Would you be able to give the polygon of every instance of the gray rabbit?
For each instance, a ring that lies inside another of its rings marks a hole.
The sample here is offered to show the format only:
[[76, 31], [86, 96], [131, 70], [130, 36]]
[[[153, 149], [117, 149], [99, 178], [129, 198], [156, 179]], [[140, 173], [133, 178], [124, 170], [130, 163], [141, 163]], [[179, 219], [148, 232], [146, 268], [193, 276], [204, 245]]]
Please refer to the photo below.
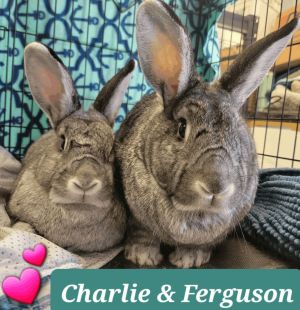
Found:
[[137, 40], [140, 65], [147, 79], [157, 92], [144, 97], [129, 114], [122, 125], [117, 138], [118, 143], [116, 151], [125, 197], [131, 211], [125, 253], [126, 258], [140, 265], [158, 265], [163, 258], [160, 251], [161, 242], [175, 247], [169, 258], [170, 262], [179, 267], [198, 267], [209, 261], [213, 247], [224, 239], [249, 211], [254, 201], [258, 181], [255, 146], [246, 124], [240, 114], [240, 109], [250, 94], [258, 87], [264, 76], [291, 38], [299, 23], [297, 19], [292, 20], [289, 24], [254, 44], [239, 56], [226, 73], [216, 82], [209, 84], [201, 80], [196, 71], [190, 38], [172, 9], [162, 1], [154, 0], [145, 0], [137, 11]]
[[24, 159], [22, 168], [9, 203], [8, 211], [11, 216], [20, 221], [29, 224], [40, 234], [60, 246], [76, 252], [88, 252], [105, 250], [121, 242], [123, 238], [126, 226], [125, 210], [118, 196], [114, 186], [114, 152], [113, 148], [114, 138], [112, 128], [124, 95], [127, 89], [135, 64], [132, 60], [104, 86], [91, 108], [85, 113], [81, 108], [78, 95], [75, 89], [71, 78], [65, 67], [54, 52], [42, 44], [35, 42], [26, 46], [24, 59], [25, 65], [25, 72], [33, 97], [47, 116], [53, 128], [30, 147]]

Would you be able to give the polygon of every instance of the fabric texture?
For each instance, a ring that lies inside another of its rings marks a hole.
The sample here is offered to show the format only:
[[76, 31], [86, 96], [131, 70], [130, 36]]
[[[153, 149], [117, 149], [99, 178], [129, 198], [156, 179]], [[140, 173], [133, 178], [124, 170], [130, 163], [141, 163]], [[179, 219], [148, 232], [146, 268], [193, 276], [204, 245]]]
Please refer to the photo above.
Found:
[[[119, 254], [123, 247], [119, 247], [100, 253], [82, 254], [78, 255], [71, 253], [40, 236], [32, 233], [11, 228], [0, 227], [0, 284], [6, 276], [19, 276], [22, 270], [29, 267], [33, 267], [39, 271], [43, 280], [41, 289], [32, 307], [35, 309], [47, 309], [50, 303], [50, 283], [49, 278], [53, 270], [58, 269], [101, 268]], [[33, 266], [29, 264], [22, 259], [22, 254], [24, 249], [33, 248], [38, 243], [43, 243], [47, 249], [47, 256], [44, 264], [40, 267]], [[22, 309], [32, 309], [31, 306], [21, 305], [8, 299], [3, 293], [1, 286], [0, 287], [0, 309], [19, 309], [18, 306]]]
[[254, 243], [272, 251], [276, 254], [300, 263], [300, 170], [296, 169], [267, 169], [260, 172], [260, 180], [254, 207], [242, 225], [244, 232]]
[[[27, 82], [24, 77], [23, 64], [23, 56], [24, 48], [28, 43], [37, 40], [53, 48], [69, 69], [82, 102], [86, 108], [93, 102], [102, 86], [131, 58], [137, 59], [137, 54], [135, 36], [135, 18], [137, 8], [141, 1], [125, 0], [78, 0], [52, 1], [48, 0], [28, 1], [5, 0], [0, 2], [0, 137], [0, 145], [5, 147], [18, 158], [22, 158], [29, 145], [39, 137], [48, 127], [46, 118], [38, 107], [33, 101]], [[171, 5], [191, 35], [196, 57], [196, 67], [206, 81], [211, 81], [217, 76], [219, 68], [219, 54], [218, 39], [215, 25], [221, 11], [234, 0], [168, 0], [164, 2]], [[143, 95], [152, 91], [146, 82], [140, 68], [136, 68], [117, 120], [116, 129], [128, 112]]]

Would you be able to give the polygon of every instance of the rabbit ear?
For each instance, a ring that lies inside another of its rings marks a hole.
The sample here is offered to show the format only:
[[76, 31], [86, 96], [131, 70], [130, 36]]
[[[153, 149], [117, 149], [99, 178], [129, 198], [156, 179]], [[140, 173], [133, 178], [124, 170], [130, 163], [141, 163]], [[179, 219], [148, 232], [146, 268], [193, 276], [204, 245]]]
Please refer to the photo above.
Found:
[[138, 53], [141, 67], [147, 79], [157, 91], [162, 95], [165, 102], [174, 98], [184, 92], [187, 88], [194, 71], [193, 54], [190, 39], [181, 23], [179, 19], [169, 6], [162, 1], [152, 0], [145, 0], [140, 6], [137, 13], [137, 39]]
[[113, 126], [115, 119], [117, 115], [130, 81], [133, 71], [135, 67], [135, 60], [130, 60], [125, 67], [120, 70], [112, 79], [107, 82], [98, 95], [93, 106], [97, 111], [105, 115], [112, 127]]
[[24, 54], [25, 73], [28, 80], [31, 92], [34, 98], [41, 108], [47, 115], [53, 128], [64, 118], [80, 108], [79, 99], [70, 76], [62, 62], [54, 52], [49, 48], [42, 44], [37, 42], [34, 42], [26, 46]]
[[247, 50], [237, 57], [235, 61], [229, 69], [224, 74], [220, 79], [220, 86], [231, 94], [234, 101], [240, 106], [244, 103], [249, 96], [260, 84], [265, 75], [270, 69], [279, 55], [291, 39], [294, 32], [299, 26], [299, 20], [296, 18], [277, 31], [270, 34], [264, 38], [256, 42], [246, 49]]

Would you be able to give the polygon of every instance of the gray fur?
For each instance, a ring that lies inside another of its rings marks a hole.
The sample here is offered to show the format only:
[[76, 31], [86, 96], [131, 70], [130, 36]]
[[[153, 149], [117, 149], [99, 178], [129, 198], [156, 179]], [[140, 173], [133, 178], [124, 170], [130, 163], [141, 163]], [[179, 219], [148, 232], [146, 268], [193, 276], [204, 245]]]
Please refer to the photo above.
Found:
[[[25, 156], [21, 172], [17, 180], [8, 207], [9, 214], [17, 220], [30, 224], [40, 234], [60, 246], [76, 252], [89, 252], [105, 250], [121, 242], [124, 236], [126, 220], [125, 211], [114, 185], [113, 167], [114, 159], [114, 152], [113, 148], [114, 136], [110, 121], [93, 107], [87, 112], [82, 111], [76, 99], [68, 110], [75, 111], [68, 115], [64, 112], [63, 102], [56, 106], [56, 115], [62, 115], [60, 120], [55, 119], [54, 128], [32, 144]], [[50, 98], [39, 86], [38, 81], [31, 75], [34, 68], [29, 72], [25, 73], [31, 77], [29, 80], [33, 93], [36, 89], [42, 97]], [[118, 78], [120, 82], [130, 74], [133, 69], [131, 64], [132, 70], [124, 75], [122, 70]], [[54, 115], [52, 110], [53, 102], [47, 102], [48, 115]], [[38, 48], [43, 53], [47, 52], [35, 44], [27, 50]], [[53, 64], [53, 50], [44, 59], [50, 58]], [[69, 75], [65, 70], [64, 75]], [[38, 102], [43, 107], [44, 103]], [[76, 94], [75, 89], [71, 93]], [[107, 96], [107, 102], [111, 99]], [[64, 98], [69, 102], [70, 98]], [[26, 67], [31, 66], [28, 62]], [[25, 63], [29, 60], [25, 58]]]
[[[239, 108], [235, 103], [239, 98], [235, 97], [218, 82], [212, 85], [206, 84], [195, 74], [190, 77], [188, 86], [172, 98], [153, 94], [144, 97], [129, 114], [123, 123], [118, 134], [117, 155], [125, 197], [131, 212], [125, 254], [127, 258], [136, 263], [144, 265], [158, 265], [162, 259], [160, 252], [160, 244], [164, 243], [174, 246], [175, 250], [170, 256], [170, 262], [179, 267], [188, 267], [199, 266], [209, 260], [211, 250], [217, 243], [221, 242], [246, 215], [253, 204], [257, 187], [257, 173], [256, 152], [254, 143], [246, 123], [240, 115]], [[139, 9], [137, 24], [145, 22], [145, 18], [140, 21], [139, 16], [147, 14], [163, 16], [161, 1], [145, 0]], [[161, 81], [161, 76], [153, 76], [152, 71], [147, 69], [144, 73], [150, 72], [149, 81], [158, 80], [152, 86], [161, 85], [157, 90], [159, 94], [168, 81]], [[183, 139], [178, 136], [178, 127], [180, 118], [186, 119], [188, 135]], [[141, 33], [137, 33], [138, 47], [148, 38]], [[174, 17], [173, 28], [182, 27]], [[152, 63], [142, 64], [142, 68], [150, 68]], [[243, 67], [240, 72], [235, 71], [235, 74], [243, 75]], [[259, 47], [264, 49], [266, 45], [259, 43]], [[147, 61], [152, 58], [147, 51]], [[171, 25], [168, 18], [166, 29]], [[162, 19], [161, 28], [165, 27]], [[192, 68], [185, 72], [193, 72]], [[276, 58], [273, 53], [273, 63]], [[273, 40], [279, 39], [274, 35]], [[245, 88], [249, 87], [246, 81]], [[289, 31], [295, 31], [295, 27]], [[139, 54], [144, 52], [140, 49]]]

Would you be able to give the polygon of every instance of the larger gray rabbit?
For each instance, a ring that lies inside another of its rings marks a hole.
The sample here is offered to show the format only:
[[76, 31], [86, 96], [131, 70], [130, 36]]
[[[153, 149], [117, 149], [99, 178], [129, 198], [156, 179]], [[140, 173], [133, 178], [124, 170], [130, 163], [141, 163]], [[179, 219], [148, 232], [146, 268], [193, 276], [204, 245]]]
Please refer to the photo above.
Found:
[[114, 152], [113, 148], [114, 138], [112, 127], [128, 85], [135, 64], [132, 60], [108, 82], [99, 94], [95, 102], [87, 112], [83, 111], [71, 78], [66, 69], [54, 52], [40, 43], [30, 43], [25, 50], [25, 71], [33, 97], [47, 115], [53, 129], [44, 135], [30, 147], [25, 157], [22, 170], [17, 180], [16, 185], [8, 206], [8, 212], [18, 220], [28, 223], [40, 234], [57, 244], [72, 251], [81, 251], [88, 252], [105, 250], [122, 241], [125, 230], [125, 211], [115, 190], [113, 174]]
[[137, 15], [137, 40], [140, 65], [147, 79], [155, 89], [156, 93], [144, 97], [131, 112], [121, 127], [118, 138], [117, 156], [121, 172], [125, 196], [132, 215], [129, 224], [125, 255], [129, 260], [141, 265], [158, 265], [161, 261], [160, 244], [165, 243], [175, 247], [169, 258], [170, 262], [179, 267], [200, 266], [209, 261], [212, 248], [223, 239], [248, 213], [254, 201], [258, 181], [255, 146], [246, 124], [240, 114], [240, 109], [250, 94], [254, 91], [292, 36], [299, 23], [296, 19], [276, 32], [255, 43], [239, 56], [230, 68], [217, 82], [210, 84], [203, 82], [196, 71], [190, 39], [175, 13], [163, 1], [145, 0], [139, 8]]

